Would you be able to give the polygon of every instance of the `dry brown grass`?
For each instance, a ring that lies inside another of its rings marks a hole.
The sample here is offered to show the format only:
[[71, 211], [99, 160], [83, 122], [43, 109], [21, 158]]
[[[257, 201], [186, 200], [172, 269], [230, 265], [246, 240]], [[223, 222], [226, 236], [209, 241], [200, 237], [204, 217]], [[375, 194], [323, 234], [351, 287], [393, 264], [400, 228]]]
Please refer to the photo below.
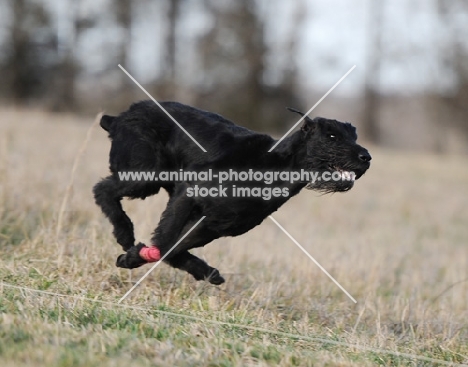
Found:
[[[93, 365], [226, 365], [308, 365], [313, 366], [434, 365], [430, 362], [313, 341], [314, 337], [373, 348], [403, 352], [451, 362], [468, 363], [468, 167], [466, 157], [413, 155], [371, 149], [374, 159], [370, 170], [350, 193], [322, 196], [304, 191], [273, 215], [359, 302], [355, 305], [269, 220], [242, 237], [221, 239], [195, 252], [221, 271], [228, 282], [219, 288], [192, 279], [189, 275], [162, 265], [126, 300], [126, 304], [141, 305], [148, 310], [134, 310], [87, 300], [53, 296], [0, 286], [0, 362], [3, 366], [44, 365], [50, 366]], [[114, 302], [119, 299], [149, 267], [130, 271], [115, 268], [114, 263], [120, 249], [111, 236], [111, 227], [94, 203], [91, 192], [92, 185], [107, 174], [108, 139], [100, 128], [94, 130], [77, 164], [72, 186], [68, 188], [74, 163], [93, 120], [31, 111], [3, 110], [0, 125], [0, 219], [0, 280], [7, 284]], [[124, 206], [135, 223], [138, 240], [148, 241], [167, 200], [165, 193], [142, 201], [127, 201]], [[296, 337], [204, 322], [161, 313], [160, 310], [300, 335]]]

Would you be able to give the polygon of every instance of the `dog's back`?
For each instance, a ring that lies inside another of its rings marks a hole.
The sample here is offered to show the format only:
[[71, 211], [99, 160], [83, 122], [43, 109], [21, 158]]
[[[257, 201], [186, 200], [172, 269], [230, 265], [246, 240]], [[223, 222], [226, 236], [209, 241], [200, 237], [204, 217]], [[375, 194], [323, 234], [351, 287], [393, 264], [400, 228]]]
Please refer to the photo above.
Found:
[[[208, 162], [219, 161], [222, 156], [229, 156], [230, 149], [242, 149], [242, 139], [255, 139], [270, 144], [271, 138], [237, 125], [218, 114], [202, 110], [176, 102], [161, 102], [162, 107], [171, 117], [152, 101], [142, 101], [132, 104], [128, 110], [117, 116], [104, 115], [100, 123], [102, 128], [107, 131], [112, 142], [110, 157], [111, 172], [133, 169], [148, 170], [177, 169], [191, 165], [203, 165]], [[188, 133], [206, 149], [206, 153], [201, 150], [177, 124], [181, 125]], [[176, 119], [177, 123], [170, 118]]]

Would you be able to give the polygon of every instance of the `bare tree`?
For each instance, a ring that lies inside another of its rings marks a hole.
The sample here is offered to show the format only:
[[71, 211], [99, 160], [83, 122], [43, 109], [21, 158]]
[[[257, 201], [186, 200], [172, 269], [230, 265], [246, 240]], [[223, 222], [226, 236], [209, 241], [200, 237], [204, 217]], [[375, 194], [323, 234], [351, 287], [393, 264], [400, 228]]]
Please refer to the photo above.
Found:
[[282, 131], [289, 126], [287, 119], [281, 117], [285, 105], [290, 106], [299, 106], [301, 102], [298, 97], [297, 85], [298, 81], [298, 67], [296, 61], [298, 53], [298, 49], [299, 45], [297, 41], [300, 37], [304, 21], [307, 14], [307, 8], [304, 1], [297, 1], [293, 14], [293, 18], [283, 46], [278, 52], [285, 57], [285, 61], [279, 83], [272, 88], [268, 88], [265, 100], [267, 105], [263, 112], [263, 117], [271, 123], [269, 124], [272, 129]]
[[49, 92], [51, 95], [51, 104], [50, 108], [54, 111], [73, 110], [76, 108], [76, 80], [78, 72], [78, 63], [75, 57], [75, 49], [80, 31], [80, 23], [77, 18], [77, 14], [78, 2], [67, 0], [61, 0], [67, 2], [66, 6], [69, 17], [64, 14], [59, 14], [58, 17], [66, 17], [65, 21], [70, 21], [74, 24], [71, 30], [71, 34], [63, 35], [61, 29], [57, 29], [57, 65], [53, 77], [54, 82], [53, 87]]
[[168, 0], [168, 22], [166, 44], [166, 63], [165, 67], [166, 77], [169, 81], [173, 82], [175, 81], [176, 65], [176, 61], [177, 31], [177, 26], [180, 14], [180, 10], [181, 0]]
[[167, 0], [166, 7], [167, 5], [167, 19], [166, 28], [165, 45], [163, 50], [164, 56], [163, 73], [158, 84], [158, 92], [161, 97], [168, 99], [172, 99], [176, 98], [177, 90], [177, 80], [176, 76], [177, 70], [177, 46], [179, 41], [177, 36], [182, 0]]
[[379, 131], [380, 111], [379, 85], [381, 65], [382, 51], [381, 46], [383, 13], [384, 1], [373, 1], [369, 1], [370, 11], [369, 36], [367, 48], [367, 58], [366, 79], [364, 93], [364, 111], [362, 123], [363, 129], [363, 134], [367, 140], [375, 143], [379, 143], [380, 137]]
[[[54, 39], [47, 30], [50, 25], [50, 19], [48, 14], [42, 5], [24, 0], [8, 0], [7, 4], [10, 9], [12, 17], [9, 29], [8, 41], [5, 47], [6, 54], [2, 63], [2, 68], [5, 74], [4, 86], [4, 90], [15, 104], [19, 104], [39, 96], [43, 93], [48, 81], [49, 72], [51, 68], [49, 54], [54, 48]], [[40, 41], [37, 36], [41, 36]]]
[[120, 50], [118, 58], [119, 62], [125, 67], [128, 67], [129, 59], [129, 51], [131, 48], [131, 44], [132, 40], [131, 36], [132, 28], [132, 4], [131, 0], [114, 0], [114, 6], [117, 24], [122, 30], [122, 35], [120, 41]]
[[451, 149], [450, 145], [448, 142], [450, 130], [453, 130], [458, 139], [464, 140], [466, 145], [468, 141], [468, 65], [466, 61], [468, 58], [468, 42], [465, 36], [468, 29], [467, 23], [461, 20], [460, 14], [468, 15], [468, 5], [465, 1], [455, 0], [450, 2], [439, 0], [438, 5], [439, 20], [447, 32], [448, 39], [442, 45], [438, 45], [439, 49], [438, 55], [439, 61], [454, 81], [454, 84], [450, 91], [440, 92], [433, 97], [436, 110], [437, 128], [436, 150], [440, 152], [445, 152]]
[[261, 125], [261, 119], [260, 112], [262, 107], [263, 91], [263, 76], [265, 65], [266, 46], [264, 34], [263, 23], [256, 12], [256, 3], [248, 0], [240, 0], [236, 2], [222, 2], [207, 1], [206, 6], [214, 21], [214, 26], [200, 39], [200, 49], [202, 53], [202, 62], [206, 78], [205, 82], [206, 90], [202, 97], [211, 96], [212, 100], [217, 100], [216, 105], [228, 113], [234, 114], [255, 128]]

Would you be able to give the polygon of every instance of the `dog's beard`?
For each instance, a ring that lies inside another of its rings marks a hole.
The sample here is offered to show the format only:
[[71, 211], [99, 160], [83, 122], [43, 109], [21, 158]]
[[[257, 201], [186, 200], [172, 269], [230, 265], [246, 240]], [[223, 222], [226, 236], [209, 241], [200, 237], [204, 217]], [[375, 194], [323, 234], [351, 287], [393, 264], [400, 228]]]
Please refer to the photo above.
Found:
[[326, 168], [319, 169], [314, 171], [319, 174], [311, 181], [305, 186], [306, 189], [320, 192], [325, 193], [342, 192], [349, 191], [354, 185], [355, 180], [357, 179], [357, 175], [352, 170], [344, 169], [327, 163]]
[[306, 189], [320, 192], [325, 193], [342, 192], [349, 191], [354, 185], [354, 179], [349, 181], [312, 181], [308, 183], [305, 187]]

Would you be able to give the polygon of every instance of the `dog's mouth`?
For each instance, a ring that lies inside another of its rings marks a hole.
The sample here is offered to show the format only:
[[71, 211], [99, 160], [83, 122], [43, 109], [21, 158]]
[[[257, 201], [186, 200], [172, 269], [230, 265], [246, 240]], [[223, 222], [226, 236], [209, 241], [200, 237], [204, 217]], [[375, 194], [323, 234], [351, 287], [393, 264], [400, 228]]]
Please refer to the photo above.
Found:
[[370, 164], [368, 162], [357, 165], [348, 166], [345, 168], [341, 167], [338, 165], [330, 164], [330, 163], [326, 165], [328, 171], [334, 173], [332, 172], [337, 172], [342, 175], [343, 178], [355, 181], [362, 177], [370, 167]]
[[361, 177], [364, 174], [365, 170], [359, 169], [353, 170], [353, 169], [341, 167], [337, 165], [329, 163], [324, 165], [322, 169], [317, 173], [319, 173], [315, 178], [306, 184], [306, 189], [319, 191], [324, 193], [339, 192], [349, 191], [354, 185], [355, 181]]
[[334, 165], [328, 164], [327, 167], [328, 171], [333, 175], [334, 173], [336, 178], [341, 178], [341, 180], [345, 180], [354, 182], [354, 181], [358, 179], [362, 174], [358, 176], [358, 175], [355, 171], [342, 168]]

